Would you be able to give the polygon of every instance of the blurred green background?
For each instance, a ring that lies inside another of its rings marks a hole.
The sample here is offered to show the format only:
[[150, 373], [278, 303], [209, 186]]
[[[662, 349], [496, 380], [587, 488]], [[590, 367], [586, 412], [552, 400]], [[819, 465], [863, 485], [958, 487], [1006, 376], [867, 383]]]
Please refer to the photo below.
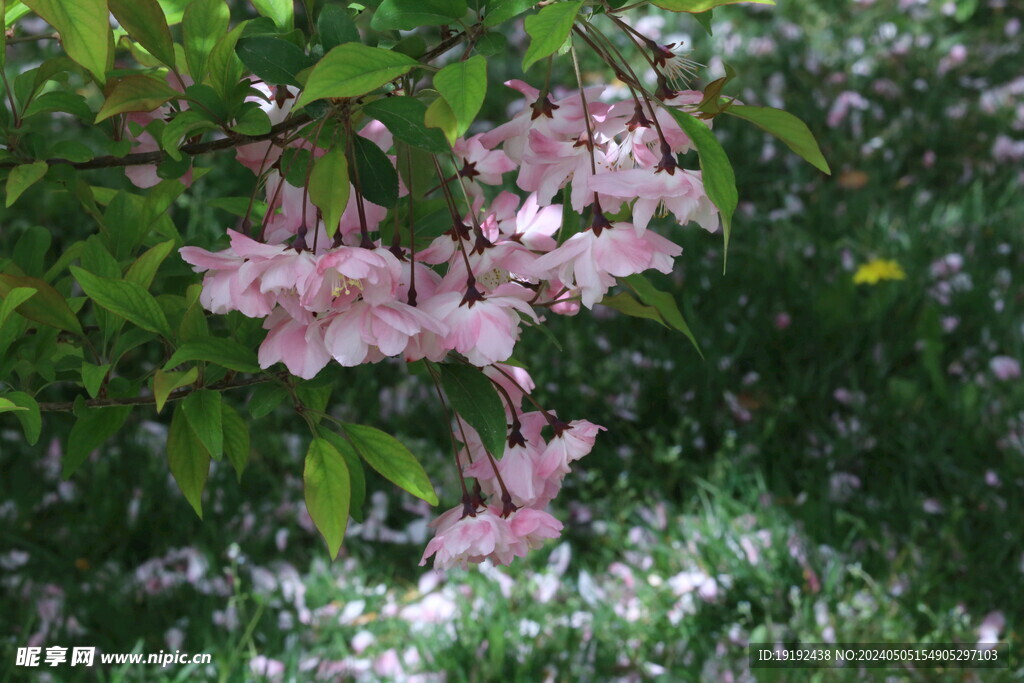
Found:
[[[639, 9], [630, 18], [638, 30], [663, 43], [683, 43], [706, 68], [696, 88], [721, 75], [726, 62], [740, 73], [726, 91], [747, 103], [782, 107], [807, 121], [835, 172], [824, 177], [762, 133], [736, 120], [716, 120], [715, 129], [736, 166], [741, 199], [724, 275], [720, 236], [662, 221], [661, 231], [685, 247], [674, 274], [656, 281], [675, 294], [701, 345], [703, 361], [681, 335], [604, 309], [549, 323], [554, 338], [527, 334], [517, 355], [537, 380], [539, 400], [565, 418], [590, 420], [609, 429], [570, 478], [554, 513], [567, 524], [564, 538], [510, 568], [437, 573], [417, 566], [432, 511], [376, 478], [363, 524], [352, 524], [340, 558], [332, 564], [301, 503], [303, 424], [284, 407], [254, 425], [252, 464], [239, 485], [226, 463], [214, 463], [203, 522], [197, 519], [170, 479], [162, 448], [167, 425], [153, 411], [138, 413], [71, 481], [61, 482], [59, 459], [71, 418], [49, 415], [38, 447], [23, 446], [16, 420], [0, 415], [0, 662], [27, 644], [94, 645], [108, 652], [212, 652], [211, 666], [107, 669], [101, 679], [337, 680], [805, 680], [816, 674], [784, 669], [779, 677], [750, 673], [746, 643], [779, 639], [813, 642], [973, 643], [1001, 640], [1020, 648], [1024, 551], [1020, 536], [1024, 472], [1024, 390], [1018, 371], [1024, 352], [1024, 74], [1024, 13], [1011, 2], [831, 1], [717, 9], [712, 38], [689, 17]], [[334, 415], [393, 430], [429, 465], [443, 501], [456, 498], [442, 414], [422, 380], [388, 364], [326, 372]], [[250, 177], [225, 158], [174, 207], [174, 219], [187, 243], [209, 246], [237, 219], [207, 203], [218, 196], [244, 194]], [[38, 224], [53, 234], [51, 256], [90, 228], [78, 210], [35, 189], [1, 217], [0, 254]], [[499, 81], [522, 75], [514, 54], [493, 58], [487, 116], [501, 123], [508, 101]], [[897, 261], [905, 278], [855, 285], [854, 273], [875, 260]], [[872, 680], [878, 671], [818, 672], [816, 680]], [[1016, 657], [1009, 670], [976, 674], [986, 681], [1024, 676]], [[933, 680], [941, 674], [928, 670], [880, 672], [909, 680]], [[597, 60], [584, 60], [587, 80], [608, 82]], [[188, 267], [168, 261], [168, 271], [188, 278]], [[243, 412], [250, 396], [236, 391], [231, 396]]]

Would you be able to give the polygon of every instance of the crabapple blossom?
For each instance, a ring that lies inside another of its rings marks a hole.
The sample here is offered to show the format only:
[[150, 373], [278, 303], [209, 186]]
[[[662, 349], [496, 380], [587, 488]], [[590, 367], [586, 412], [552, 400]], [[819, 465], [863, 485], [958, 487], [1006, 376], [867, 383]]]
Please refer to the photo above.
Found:
[[[511, 361], [524, 324], [540, 324], [543, 312], [569, 316], [593, 307], [619, 279], [652, 269], [667, 274], [682, 249], [653, 229], [655, 215], [671, 214], [680, 225], [693, 221], [710, 231], [718, 229], [718, 211], [706, 194], [700, 172], [680, 167], [678, 157], [694, 145], [665, 107], [688, 108], [702, 101], [703, 92], [668, 93], [663, 104], [600, 101], [603, 85], [555, 99], [519, 80], [506, 83], [525, 96], [526, 106], [509, 121], [485, 133], [454, 141], [451, 176], [439, 178], [447, 230], [412, 240], [418, 222], [403, 206], [416, 201], [398, 181], [402, 206], [390, 208], [366, 200], [354, 175], [338, 225], [325, 226], [309, 189], [289, 184], [283, 145], [302, 146], [307, 141], [256, 143], [238, 148], [238, 161], [261, 176], [268, 211], [253, 234], [228, 229], [229, 248], [214, 252], [187, 246], [180, 256], [204, 276], [201, 304], [214, 313], [238, 312], [262, 320], [267, 333], [257, 356], [262, 369], [281, 363], [295, 376], [310, 379], [332, 361], [347, 368], [399, 356], [405, 361], [458, 362], [479, 368], [500, 399], [507, 430], [501, 452], [491, 452], [472, 424], [456, 412], [452, 427], [463, 497], [461, 503], [438, 518], [421, 562], [445, 568], [486, 560], [505, 565], [560, 533], [563, 525], [544, 508], [558, 495], [574, 464], [591, 451], [602, 428], [584, 419], [565, 423], [535, 404], [531, 374]], [[286, 119], [296, 92], [257, 83], [252, 99], [274, 123]], [[375, 120], [353, 133], [373, 142], [394, 165], [398, 154], [392, 134]], [[590, 213], [590, 227], [563, 235], [565, 212]], [[485, 187], [503, 185], [503, 176], [514, 171], [521, 194]], [[630, 211], [632, 219], [608, 221], [603, 209]], [[663, 55], [666, 76], [674, 76], [672, 56]], [[319, 159], [327, 150], [312, 145], [309, 157]], [[409, 241], [396, 228], [409, 219]], [[527, 400], [537, 409], [523, 412]]]

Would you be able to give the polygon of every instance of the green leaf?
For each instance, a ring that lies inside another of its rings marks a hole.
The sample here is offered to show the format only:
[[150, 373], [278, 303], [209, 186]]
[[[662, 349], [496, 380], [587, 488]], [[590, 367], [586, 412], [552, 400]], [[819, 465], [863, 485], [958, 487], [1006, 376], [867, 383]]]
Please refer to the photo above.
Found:
[[674, 12], [684, 12], [698, 14], [719, 6], [744, 3], [767, 5], [775, 5], [774, 0], [651, 0], [655, 6]]
[[231, 130], [243, 135], [255, 136], [267, 134], [271, 131], [272, 125], [270, 118], [256, 102], [246, 102], [243, 106], [241, 112], [236, 118], [234, 124], [230, 125]]
[[0, 295], [6, 298], [14, 288], [29, 288], [37, 290], [35, 295], [17, 306], [17, 311], [23, 316], [38, 323], [77, 334], [82, 335], [82, 328], [76, 316], [71, 310], [63, 296], [43, 280], [31, 277], [17, 277], [0, 273]]
[[398, 199], [398, 177], [394, 167], [385, 153], [373, 142], [356, 134], [353, 138], [353, 152], [357, 175], [359, 183], [358, 188], [365, 199], [386, 208], [394, 207]]
[[738, 195], [733, 168], [723, 148], [706, 124], [693, 116], [674, 108], [664, 107], [676, 120], [695, 145], [699, 156], [703, 184], [707, 195], [719, 210], [723, 225], [725, 249], [727, 253], [731, 230], [731, 219], [738, 203]]
[[160, 369], [156, 369], [153, 379], [153, 390], [157, 412], [161, 412], [170, 394], [180, 388], [193, 384], [198, 378], [198, 368], [194, 367], [185, 372], [168, 372]]
[[61, 42], [68, 56], [91, 72], [101, 84], [105, 82], [105, 75], [110, 60], [113, 41], [108, 16], [107, 0], [23, 0], [25, 4], [38, 14], [56, 29], [61, 37]]
[[26, 441], [30, 445], [34, 445], [38, 442], [41, 432], [42, 421], [39, 405], [33, 397], [25, 392], [16, 391], [5, 394], [4, 398], [23, 409], [15, 412], [15, 416], [21, 424]]
[[172, 159], [181, 160], [184, 156], [177, 147], [183, 139], [204, 132], [217, 129], [217, 125], [210, 121], [197, 111], [189, 110], [178, 113], [165, 127], [161, 136], [161, 145]]
[[439, 97], [428, 107], [424, 119], [425, 125], [429, 128], [437, 128], [441, 130], [450, 145], [454, 145], [457, 138], [458, 123], [454, 114], [450, 106], [445, 99]]
[[138, 284], [124, 280], [117, 280], [94, 275], [81, 268], [71, 266], [70, 270], [88, 297], [101, 307], [125, 319], [143, 329], [160, 334], [168, 339], [173, 336], [166, 316], [154, 297]]
[[694, 19], [701, 25], [709, 36], [713, 36], [712, 22], [713, 18], [713, 10], [708, 10], [705, 12], [693, 14]]
[[671, 294], [656, 289], [643, 275], [637, 274], [619, 279], [635, 292], [643, 303], [655, 309], [669, 326], [683, 333], [691, 342], [702, 359], [703, 354], [696, 339], [682, 315], [675, 300]]
[[3, 302], [0, 306], [0, 330], [4, 325], [17, 308], [39, 291], [31, 287], [13, 287], [6, 292], [3, 296]]
[[305, 408], [307, 417], [315, 423], [319, 423], [326, 411], [332, 389], [331, 384], [309, 381], [304, 381], [297, 384], [295, 392], [298, 402]]
[[315, 61], [307, 55], [294, 43], [275, 36], [253, 36], [238, 40], [235, 50], [244, 65], [258, 77], [269, 84], [302, 86], [297, 74], [313, 65]]
[[95, 115], [82, 95], [60, 91], [51, 91], [34, 98], [24, 112], [23, 120], [38, 114], [53, 112], [64, 112], [69, 113], [90, 124], [94, 121]]
[[239, 372], [252, 373], [259, 373], [260, 369], [255, 352], [233, 340], [225, 338], [209, 338], [194, 340], [180, 345], [171, 358], [165, 365], [165, 369], [169, 369], [191, 361], [201, 361], [213, 363]]
[[168, 86], [164, 81], [141, 75], [130, 75], [117, 81], [102, 107], [96, 116], [96, 124], [115, 115], [127, 112], [149, 112], [156, 109], [171, 99], [181, 97], [181, 93]]
[[308, 149], [292, 147], [284, 150], [279, 164], [287, 182], [294, 187], [300, 188], [305, 187], [307, 177], [311, 172], [314, 161], [312, 153]]
[[181, 407], [191, 427], [208, 452], [215, 460], [219, 460], [223, 453], [223, 434], [221, 400], [220, 392], [208, 389], [198, 389], [190, 393], [183, 399]]
[[250, 438], [248, 425], [234, 409], [226, 402], [221, 402], [224, 452], [235, 471], [239, 482], [248, 463], [250, 452]]
[[293, 0], [252, 0], [252, 3], [260, 14], [273, 20], [279, 29], [283, 32], [291, 32], [294, 26], [294, 4]]
[[202, 82], [207, 72], [207, 59], [216, 45], [227, 32], [230, 18], [230, 12], [225, 0], [192, 0], [185, 9], [182, 20], [182, 32], [185, 55], [190, 74], [197, 85]]
[[110, 364], [96, 365], [83, 361], [81, 369], [82, 383], [90, 397], [96, 398], [103, 381], [110, 369]]
[[350, 442], [341, 436], [333, 432], [321, 430], [320, 435], [334, 446], [343, 457], [349, 473], [351, 498], [349, 512], [350, 516], [360, 523], [364, 520], [362, 509], [365, 502], [366, 486], [364, 469], [357, 452]]
[[493, 0], [487, 4], [487, 12], [483, 22], [486, 27], [494, 27], [524, 12], [532, 7], [536, 4], [536, 0]]
[[78, 414], [78, 418], [68, 437], [63, 466], [63, 479], [69, 479], [85, 461], [91, 452], [120, 430], [131, 411], [131, 406], [115, 406], [117, 407], [85, 408]]
[[125, 276], [125, 280], [137, 284], [145, 289], [149, 289], [155, 277], [156, 272], [173, 248], [174, 240], [169, 240], [158, 244], [143, 253], [129, 268]]
[[509, 50], [508, 41], [502, 33], [494, 32], [490, 32], [480, 37], [474, 47], [476, 53], [485, 57], [494, 57], [498, 55], [503, 55]]
[[375, 428], [361, 425], [345, 424], [343, 428], [354, 446], [364, 460], [381, 475], [404, 490], [432, 505], [438, 505], [437, 496], [422, 466], [409, 450], [395, 438]]
[[192, 0], [157, 0], [166, 14], [168, 24], [172, 26], [181, 23], [185, 9]]
[[458, 364], [440, 364], [441, 384], [452, 408], [478, 432], [485, 447], [492, 455], [499, 458], [504, 454], [508, 427], [505, 411], [501, 400], [493, 384], [479, 368]]
[[245, 21], [234, 28], [219, 40], [208, 57], [209, 83], [222, 99], [229, 100], [234, 89], [239, 83], [243, 70], [243, 65], [235, 51], [236, 46], [246, 27]]
[[383, 0], [374, 13], [370, 23], [371, 28], [378, 31], [397, 30], [411, 30], [424, 26], [433, 26], [450, 24], [464, 16], [468, 10], [466, 0]]
[[167, 449], [170, 470], [179, 488], [198, 516], [202, 519], [202, 494], [209, 476], [210, 455], [191, 427], [181, 405], [178, 405], [174, 412], [168, 434]]
[[165, 15], [157, 0], [107, 0], [110, 11], [129, 35], [158, 60], [172, 68], [176, 65], [174, 46]]
[[813, 135], [805, 123], [795, 116], [783, 110], [767, 107], [733, 105], [725, 109], [724, 113], [749, 121], [783, 141], [791, 150], [816, 168], [831, 176], [831, 171]]
[[11, 170], [6, 182], [6, 208], [12, 206], [23, 193], [27, 189], [45, 176], [49, 167], [45, 161], [37, 161], [30, 164], [25, 164], [17, 166]]
[[354, 97], [368, 93], [406, 73], [419, 63], [400, 53], [355, 43], [347, 43], [334, 48], [317, 63], [307, 79], [306, 86], [295, 105], [296, 110], [315, 100], [329, 97], [336, 98]]
[[308, 189], [309, 198], [321, 211], [328, 236], [332, 238], [339, 225], [340, 219], [349, 200], [350, 186], [347, 161], [343, 149], [339, 147], [329, 152], [315, 161], [311, 174]]
[[250, 414], [253, 418], [258, 420], [272, 413], [289, 395], [286, 388], [277, 384], [272, 384], [268, 383], [259, 385], [255, 388], [250, 398], [248, 405], [248, 409]]
[[331, 559], [335, 558], [340, 550], [348, 523], [351, 490], [350, 477], [344, 458], [330, 442], [321, 438], [316, 438], [311, 442], [306, 455], [303, 477], [305, 501], [308, 513], [327, 544]]
[[551, 55], [561, 48], [568, 38], [577, 15], [583, 3], [579, 2], [558, 2], [543, 8], [538, 13], [525, 18], [525, 29], [531, 40], [523, 61], [523, 72], [527, 71], [534, 63]]
[[17, 241], [12, 254], [14, 262], [22, 269], [26, 275], [38, 277], [43, 275], [45, 258], [52, 241], [52, 232], [40, 226], [36, 225], [28, 228]]
[[342, 44], [352, 42], [357, 43], [361, 41], [360, 35], [347, 9], [340, 5], [329, 4], [323, 7], [317, 19], [317, 30], [320, 36], [320, 43], [325, 53]]
[[627, 292], [620, 292], [612, 296], [606, 296], [599, 304], [613, 309], [632, 317], [648, 319], [653, 320], [666, 327], [668, 326], [663, 317], [656, 308], [642, 304]]
[[448, 103], [458, 123], [457, 135], [461, 136], [467, 131], [482, 106], [485, 97], [487, 85], [487, 66], [485, 57], [477, 55], [467, 60], [454, 62], [445, 67], [434, 76], [433, 82], [436, 89]]
[[364, 106], [363, 111], [383, 124], [399, 140], [413, 146], [438, 154], [447, 153], [450, 149], [443, 132], [426, 127], [425, 120], [427, 106], [415, 97], [399, 96], [378, 99]]
[[29, 409], [19, 406], [6, 398], [7, 397], [0, 396], [0, 413], [20, 411], [25, 411]]

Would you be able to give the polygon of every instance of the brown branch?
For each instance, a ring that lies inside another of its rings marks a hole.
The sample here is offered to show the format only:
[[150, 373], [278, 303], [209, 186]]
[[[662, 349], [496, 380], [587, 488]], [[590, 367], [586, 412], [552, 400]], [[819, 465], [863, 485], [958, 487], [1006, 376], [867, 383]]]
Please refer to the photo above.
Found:
[[46, 34], [40, 34], [17, 36], [7, 37], [6, 42], [8, 45], [27, 42], [33, 42], [43, 40], [60, 40], [59, 34], [55, 33], [48, 33]]
[[[313, 118], [304, 111], [272, 127], [268, 133], [252, 136], [236, 134], [213, 141], [187, 144], [179, 148], [182, 153], [194, 156], [270, 139], [280, 134], [309, 123]], [[167, 158], [167, 153], [163, 151], [155, 151], [130, 154], [120, 157], [110, 155], [102, 156], [83, 162], [74, 162], [59, 158], [45, 160], [48, 165], [67, 164], [78, 170], [157, 164]], [[12, 168], [28, 162], [9, 162], [0, 162], [0, 168]]]
[[[208, 389], [221, 391], [245, 387], [268, 382], [287, 377], [289, 373], [281, 372], [270, 376], [266, 375], [239, 380], [223, 381], [204, 387], [195, 387], [176, 390], [168, 395], [167, 402], [183, 399], [198, 389]], [[155, 396], [139, 396], [130, 398], [118, 399], [105, 398], [89, 399], [84, 402], [86, 407], [109, 407], [147, 405], [155, 404], [156, 400]], [[49, 403], [38, 403], [41, 412], [71, 412], [75, 406], [75, 402], [51, 402]]]
[[[254, 136], [231, 134], [227, 137], [212, 141], [186, 144], [178, 150], [190, 157], [271, 139], [280, 134], [295, 129], [314, 120], [308, 113], [302, 112], [272, 127], [268, 133]], [[161, 151], [135, 153], [119, 157], [111, 155], [100, 156], [83, 162], [74, 162], [67, 159], [57, 158], [45, 160], [48, 165], [68, 165], [77, 170], [84, 170], [154, 164], [158, 164], [167, 158], [167, 152]], [[475, 25], [467, 31], [454, 34], [423, 55], [423, 61], [428, 62], [451, 49], [467, 38], [478, 27]], [[30, 162], [0, 161], [0, 169], [13, 168]], [[34, 36], [35, 40], [52, 36]]]

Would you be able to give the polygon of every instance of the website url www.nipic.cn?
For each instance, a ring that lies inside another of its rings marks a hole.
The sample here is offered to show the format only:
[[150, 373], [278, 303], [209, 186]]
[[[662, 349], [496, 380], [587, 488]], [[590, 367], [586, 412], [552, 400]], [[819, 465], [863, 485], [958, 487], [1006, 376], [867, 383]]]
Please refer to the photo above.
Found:
[[53, 646], [44, 648], [40, 647], [18, 647], [15, 665], [19, 667], [45, 667], [76, 666], [91, 667], [98, 663], [102, 665], [145, 664], [167, 667], [172, 665], [209, 664], [212, 660], [212, 654], [202, 653], [193, 655], [179, 651], [144, 654], [140, 653], [101, 653], [97, 654], [95, 647], [72, 647]]

